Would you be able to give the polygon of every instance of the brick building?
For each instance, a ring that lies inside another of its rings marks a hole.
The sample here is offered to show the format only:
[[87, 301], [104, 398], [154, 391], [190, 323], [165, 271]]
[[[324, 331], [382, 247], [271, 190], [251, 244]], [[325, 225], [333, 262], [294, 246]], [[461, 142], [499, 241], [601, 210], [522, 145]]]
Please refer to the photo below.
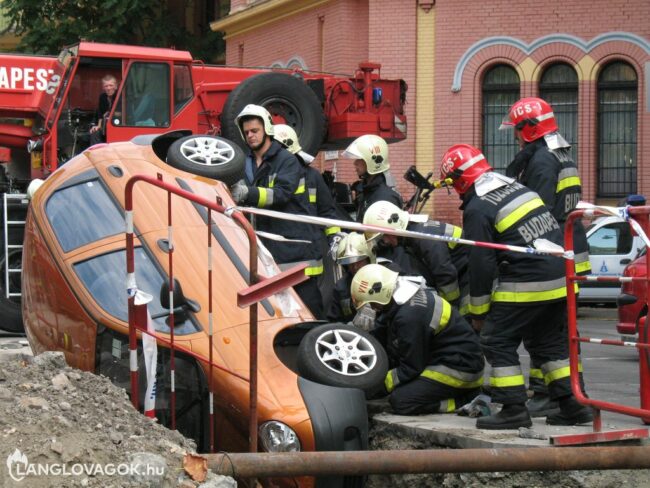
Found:
[[[504, 168], [518, 149], [510, 132], [497, 130], [509, 106], [522, 96], [541, 96], [552, 103], [564, 136], [571, 142], [583, 182], [583, 199], [611, 204], [632, 193], [650, 194], [650, 91], [647, 80], [650, 75], [650, 3], [646, 0], [550, 0], [544, 3], [489, 0], [231, 0], [230, 15], [212, 24], [213, 29], [225, 32], [227, 65], [299, 65], [307, 69], [351, 73], [359, 61], [370, 60], [382, 63], [382, 77], [405, 79], [409, 85], [407, 112], [410, 133], [406, 141], [390, 146], [392, 171], [404, 196], [409, 197], [414, 188], [400, 178], [408, 166], [415, 163], [421, 173], [436, 172], [442, 155], [451, 144], [464, 142], [481, 148], [495, 168]], [[459, 222], [458, 199], [441, 190], [434, 195], [432, 214], [438, 219]], [[354, 175], [351, 166], [340, 160], [337, 167], [339, 179], [351, 181]], [[324, 169], [333, 162], [320, 160]]]

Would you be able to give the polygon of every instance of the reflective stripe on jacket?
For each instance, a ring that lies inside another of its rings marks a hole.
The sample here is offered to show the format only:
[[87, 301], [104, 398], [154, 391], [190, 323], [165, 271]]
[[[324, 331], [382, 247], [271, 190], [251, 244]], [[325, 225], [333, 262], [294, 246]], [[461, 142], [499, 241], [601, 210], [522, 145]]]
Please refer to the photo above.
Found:
[[[565, 299], [566, 289], [564, 282], [564, 260], [558, 257], [497, 250], [479, 247], [471, 247], [469, 253], [470, 296], [469, 311], [473, 318], [483, 319], [489, 311], [491, 301], [497, 301], [523, 305]], [[464, 195], [463, 212], [463, 231], [467, 239], [514, 245], [525, 247], [532, 246], [535, 240], [541, 238], [562, 246], [562, 233], [558, 223], [537, 195], [519, 183], [514, 182], [488, 192], [479, 197], [473, 188]]]

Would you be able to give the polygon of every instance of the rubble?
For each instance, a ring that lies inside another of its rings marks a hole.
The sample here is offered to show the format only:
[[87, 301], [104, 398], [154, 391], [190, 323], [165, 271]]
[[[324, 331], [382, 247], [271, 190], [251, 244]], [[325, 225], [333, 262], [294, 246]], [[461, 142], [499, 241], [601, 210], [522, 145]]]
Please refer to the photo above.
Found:
[[195, 443], [179, 434], [164, 427], [134, 410], [124, 390], [115, 386], [105, 377], [72, 369], [67, 366], [62, 353], [46, 352], [36, 357], [20, 354], [0, 356], [0, 459], [6, 467], [2, 472], [0, 486], [23, 486], [33, 488], [56, 486], [63, 487], [139, 487], [230, 488], [237, 485], [233, 479], [209, 473], [204, 483], [192, 481], [182, 468], [184, 453], [196, 451]]

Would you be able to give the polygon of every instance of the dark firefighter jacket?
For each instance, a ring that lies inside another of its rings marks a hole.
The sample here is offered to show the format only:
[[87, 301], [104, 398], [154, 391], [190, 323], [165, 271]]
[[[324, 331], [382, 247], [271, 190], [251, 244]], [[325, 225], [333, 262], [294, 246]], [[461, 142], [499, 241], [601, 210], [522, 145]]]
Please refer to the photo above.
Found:
[[357, 222], [363, 222], [364, 215], [369, 206], [378, 201], [387, 201], [394, 204], [400, 208], [403, 208], [403, 202], [401, 197], [398, 192], [388, 186], [386, 183], [385, 175], [382, 173], [374, 175], [369, 175], [366, 179], [362, 181], [356, 197], [356, 207], [357, 213], [356, 218]]
[[336, 282], [332, 290], [329, 308], [327, 312], [327, 320], [331, 322], [339, 322], [348, 323], [356, 316], [356, 310], [352, 302], [350, 290], [353, 276], [350, 272], [345, 272], [343, 276]]
[[[543, 137], [526, 145], [515, 157], [508, 167], [506, 173], [537, 193], [560, 225], [562, 232], [569, 213], [574, 210], [581, 197], [581, 183], [576, 165], [571, 156], [568, 148], [561, 148], [550, 151]], [[587, 239], [584, 227], [578, 219], [574, 226], [575, 269], [578, 274], [585, 274], [590, 272], [591, 268], [589, 260]]]
[[[565, 299], [566, 295], [564, 260], [560, 257], [485, 248], [472, 246], [469, 253], [470, 297], [470, 313], [473, 319], [482, 319], [486, 316], [492, 302], [502, 302], [524, 306]], [[513, 182], [490, 191], [482, 196], [476, 195], [475, 184], [463, 197], [463, 231], [467, 239], [527, 247], [532, 246], [535, 239], [542, 238], [557, 244], [562, 245], [562, 233], [558, 223], [536, 193], [519, 183]]]
[[420, 289], [404, 305], [398, 305], [393, 301], [387, 310], [381, 314], [388, 326], [387, 333], [387, 351], [392, 363], [395, 367], [387, 373], [385, 384], [389, 392], [397, 386], [415, 379], [420, 376], [457, 388], [477, 388], [482, 385], [484, 362], [477, 336], [469, 325], [449, 303], [429, 289]]
[[[460, 300], [458, 307], [462, 315], [466, 315], [469, 311], [468, 307], [469, 303], [469, 277], [467, 270], [469, 255], [469, 246], [450, 241], [447, 244], [452, 263], [456, 269], [460, 291]], [[463, 238], [462, 228], [451, 224], [442, 222], [429, 220], [424, 225], [426, 229], [425, 232], [436, 234], [453, 238]]]
[[[397, 264], [403, 275], [415, 275], [424, 277], [428, 286], [435, 289], [444, 298], [455, 305], [460, 296], [457, 271], [452, 262], [447, 244], [441, 241], [435, 241], [413, 238], [393, 248], [385, 245], [377, 246], [377, 257], [387, 259]], [[430, 234], [438, 234], [437, 229], [420, 223], [410, 222], [406, 230]]]
[[[267, 208], [283, 212], [305, 215], [309, 214], [308, 192], [306, 188], [305, 171], [298, 159], [274, 140], [264, 156], [261, 164], [255, 170], [252, 182], [248, 182], [249, 192], [243, 204], [261, 208]], [[321, 257], [321, 248], [311, 244], [317, 237], [319, 230], [315, 226], [261, 216], [256, 216], [255, 221], [256, 230], [280, 235], [288, 239], [295, 239], [308, 241], [307, 243], [291, 242], [283, 242], [262, 238], [264, 244], [269, 250], [278, 264], [285, 264], [284, 269], [295, 263], [308, 261], [312, 267]]]

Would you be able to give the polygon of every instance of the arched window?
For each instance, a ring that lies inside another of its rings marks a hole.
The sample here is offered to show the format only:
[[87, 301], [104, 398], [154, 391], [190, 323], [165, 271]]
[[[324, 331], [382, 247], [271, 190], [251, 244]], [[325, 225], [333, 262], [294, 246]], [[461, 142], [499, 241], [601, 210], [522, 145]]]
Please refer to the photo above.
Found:
[[599, 75], [598, 84], [598, 180], [597, 197], [623, 197], [637, 192], [637, 116], [638, 80], [636, 72], [629, 64], [622, 62], [615, 62], [606, 66]]
[[560, 132], [571, 145], [571, 155], [577, 164], [578, 128], [578, 80], [576, 72], [571, 66], [560, 62], [549, 67], [543, 72], [539, 85], [540, 97], [550, 103], [553, 109]]
[[482, 87], [483, 111], [483, 138], [482, 151], [491, 165], [498, 170], [504, 170], [512, 160], [519, 149], [518, 145], [514, 137], [513, 131], [499, 130], [501, 122], [511, 105], [518, 100], [520, 96], [519, 77], [515, 70], [507, 65], [497, 65], [489, 70], [485, 75]]

